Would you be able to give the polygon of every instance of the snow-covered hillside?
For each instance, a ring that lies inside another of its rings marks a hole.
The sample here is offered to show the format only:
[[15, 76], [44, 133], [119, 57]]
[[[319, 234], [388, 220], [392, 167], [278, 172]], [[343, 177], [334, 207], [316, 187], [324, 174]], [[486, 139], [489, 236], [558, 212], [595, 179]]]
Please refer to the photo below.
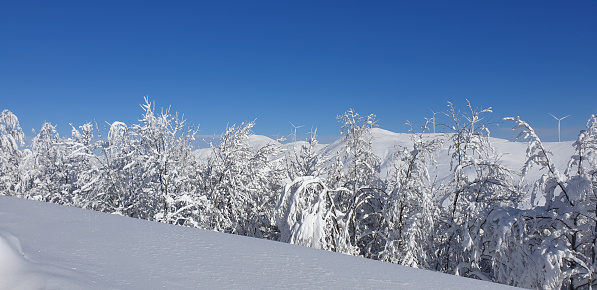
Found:
[[0, 196], [0, 289], [174, 289], [303, 288], [349, 288], [353, 289], [372, 288], [417, 289], [506, 289], [507, 286], [402, 266], [351, 256], [276, 242], [146, 221], [103, 213], [4, 196]]
[[[391, 171], [396, 163], [395, 154], [399, 151], [405, 149], [412, 149], [413, 143], [413, 133], [397, 133], [379, 128], [371, 128], [372, 152], [381, 159], [381, 173], [386, 174]], [[515, 142], [493, 137], [489, 139], [496, 152], [500, 157], [500, 162], [506, 167], [516, 172], [521, 170], [526, 159], [526, 151], [528, 147], [526, 140], [520, 140]], [[427, 133], [422, 136], [428, 140], [436, 139], [444, 141], [442, 148], [437, 152], [435, 168], [430, 171], [431, 176], [435, 178], [439, 184], [450, 178], [453, 173], [450, 167], [450, 159], [448, 134], [438, 133]], [[574, 154], [573, 141], [565, 141], [563, 142], [543, 142], [544, 146], [552, 153], [550, 157], [558, 170], [563, 173], [567, 168], [570, 157]], [[338, 153], [347, 149], [341, 139], [331, 144], [319, 144], [315, 147], [316, 153], [331, 161]], [[277, 143], [272, 139], [264, 136], [253, 135], [249, 136], [249, 143], [253, 149], [257, 150], [269, 143]], [[524, 182], [533, 183], [545, 173], [535, 166], [528, 172]], [[291, 143], [281, 144], [282, 148], [290, 152], [298, 150], [308, 142], [302, 141], [297, 141]], [[207, 159], [212, 149], [206, 148], [196, 150], [195, 154], [200, 159]], [[542, 204], [544, 200], [538, 199], [538, 203]]]
[[[0, 194], [61, 204], [123, 216], [293, 244], [402, 265], [529, 288], [561, 289], [596, 286], [594, 196], [597, 143], [597, 117], [592, 117], [576, 142], [542, 143], [530, 125], [518, 118], [508, 118], [529, 141], [513, 142], [488, 137], [479, 115], [490, 110], [475, 111], [463, 115], [453, 108], [449, 112], [455, 122], [452, 133], [426, 134], [399, 134], [375, 128], [375, 115], [363, 117], [350, 109], [340, 117], [342, 138], [330, 144], [318, 144], [315, 139], [282, 144], [270, 138], [251, 134], [254, 122], [229, 127], [214, 147], [192, 151], [196, 130], [173, 125], [182, 123], [167, 112], [158, 117], [147, 99], [141, 124], [112, 123], [105, 139], [96, 137], [91, 123], [74, 128], [71, 138], [59, 137], [53, 125], [46, 123], [27, 147], [15, 115], [5, 110], [0, 129]], [[209, 282], [205, 287], [282, 287], [289, 283], [299, 288], [316, 285], [366, 287], [371, 279], [378, 287], [426, 280], [415, 272], [395, 279], [361, 270], [374, 268], [376, 273], [397, 271], [395, 266], [367, 261], [365, 266], [352, 266], [358, 259], [258, 240], [169, 227], [110, 216], [111, 224], [96, 221], [100, 214], [87, 212], [81, 217], [62, 216], [39, 204], [13, 213], [27, 214], [2, 220], [3, 283], [66, 283], [85, 288], [122, 288], [132, 280], [142, 288], [159, 285], [169, 289]], [[298, 249], [310, 258], [285, 253], [286, 249]]]
[[[391, 169], [395, 162], [394, 155], [397, 151], [411, 148], [413, 144], [413, 134], [409, 133], [397, 133], [379, 128], [372, 128], [371, 131], [373, 153], [381, 159], [381, 172], [386, 173]], [[526, 157], [526, 152], [528, 145], [525, 140], [521, 140], [514, 142], [504, 139], [490, 137], [489, 139], [497, 154], [501, 156], [500, 160], [504, 166], [516, 171], [520, 170], [524, 164]], [[543, 142], [546, 148], [551, 151], [553, 160], [558, 170], [563, 172], [566, 168], [571, 156], [574, 154], [573, 141], [564, 141], [562, 142]], [[437, 175], [438, 179], [450, 174], [450, 156], [448, 152], [449, 142], [445, 142], [437, 157], [437, 171], [432, 172], [432, 175]], [[345, 145], [340, 138], [336, 142], [329, 144], [319, 144], [315, 147], [317, 154], [326, 157], [331, 158], [341, 151], [345, 149]], [[257, 150], [269, 143], [277, 143], [277, 141], [268, 137], [257, 135], [250, 135], [248, 142], [253, 150]], [[308, 142], [299, 140], [295, 142], [280, 144], [283, 150], [289, 151], [298, 150]], [[201, 160], [206, 160], [212, 150], [209, 148], [202, 148], [194, 151], [196, 157]], [[450, 135], [442, 133], [424, 133], [424, 138], [429, 140], [433, 139], [446, 140]], [[539, 169], [529, 172], [527, 179], [532, 180], [536, 180], [540, 175]]]

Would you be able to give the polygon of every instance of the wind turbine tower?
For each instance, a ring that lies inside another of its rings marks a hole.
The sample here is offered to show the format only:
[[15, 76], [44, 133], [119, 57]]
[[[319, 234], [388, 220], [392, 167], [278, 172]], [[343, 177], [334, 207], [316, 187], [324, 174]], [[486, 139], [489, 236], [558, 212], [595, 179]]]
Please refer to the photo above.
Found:
[[566, 118], [570, 116], [569, 115], [562, 118], [558, 118], [553, 115], [554, 114], [549, 113], [552, 117], [558, 121], [558, 142], [561, 142], [560, 135], [560, 127], [561, 129], [560, 125], [561, 121], [562, 120]]

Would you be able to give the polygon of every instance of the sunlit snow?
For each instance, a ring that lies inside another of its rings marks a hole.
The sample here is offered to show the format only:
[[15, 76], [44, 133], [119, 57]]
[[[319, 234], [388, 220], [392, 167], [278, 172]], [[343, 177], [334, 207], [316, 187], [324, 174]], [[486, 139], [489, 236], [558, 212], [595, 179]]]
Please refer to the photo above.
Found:
[[282, 243], [152, 222], [29, 200], [0, 196], [0, 289], [189, 289], [238, 288], [326, 288], [463, 289], [506, 289], [507, 286], [402, 266]]

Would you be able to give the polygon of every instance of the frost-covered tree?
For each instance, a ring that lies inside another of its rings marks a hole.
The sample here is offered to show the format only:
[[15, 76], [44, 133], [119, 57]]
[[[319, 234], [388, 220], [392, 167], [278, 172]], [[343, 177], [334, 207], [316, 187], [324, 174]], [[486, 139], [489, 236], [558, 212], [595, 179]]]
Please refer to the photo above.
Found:
[[79, 207], [87, 207], [90, 201], [86, 191], [89, 191], [90, 184], [87, 182], [93, 177], [88, 174], [98, 165], [93, 161], [96, 161], [95, 151], [101, 143], [94, 140], [94, 127], [91, 123], [89, 123], [76, 127], [71, 124], [71, 138], [62, 140], [66, 146], [68, 154], [66, 160], [69, 165], [70, 180], [73, 184], [74, 190], [73, 194], [77, 198], [73, 205]]
[[77, 128], [71, 124], [71, 138], [61, 138], [62, 145], [57, 146], [65, 146], [66, 152], [64, 159], [64, 167], [68, 169], [65, 173], [72, 192], [72, 206], [85, 207], [88, 202], [87, 197], [82, 191], [86, 186], [85, 182], [88, 178], [89, 169], [95, 166], [93, 162], [95, 158], [94, 152], [97, 148], [99, 142], [94, 142], [94, 127], [91, 123], [87, 123]]
[[77, 143], [83, 149], [79, 151], [95, 152], [87, 170], [82, 172], [83, 179], [80, 183], [81, 193], [89, 197], [86, 207], [117, 214], [170, 223], [200, 227], [198, 220], [197, 207], [202, 200], [196, 189], [196, 160], [192, 153], [191, 143], [197, 130], [185, 125], [185, 120], [171, 114], [168, 109], [156, 114], [155, 105], [146, 98], [142, 106], [144, 113], [139, 124], [128, 125], [118, 121], [110, 124], [106, 140], [99, 139], [96, 144], [90, 147], [86, 145], [89, 128], [85, 127], [82, 134], [74, 131], [74, 136], [79, 136]]
[[22, 162], [23, 154], [18, 145], [24, 145], [24, 134], [19, 124], [18, 118], [13, 113], [8, 110], [4, 110], [0, 115], [0, 194], [7, 195], [14, 195], [21, 191], [21, 181], [19, 177], [19, 167]]
[[280, 241], [305, 246], [332, 251], [337, 251], [344, 246], [342, 233], [336, 232], [339, 228], [336, 224], [334, 213], [334, 206], [332, 197], [333, 193], [320, 178], [311, 176], [301, 176], [296, 178], [286, 185], [280, 197], [276, 210], [276, 219], [277, 225], [280, 231]]
[[377, 230], [381, 223], [382, 202], [384, 185], [380, 177], [380, 158], [373, 153], [372, 144], [371, 130], [375, 125], [375, 115], [363, 117], [351, 109], [337, 117], [342, 126], [341, 131], [342, 137], [341, 141], [343, 146], [328, 172], [327, 178], [328, 186], [334, 189], [333, 201], [334, 205], [332, 213], [335, 220], [336, 232], [340, 233], [344, 240], [338, 244], [337, 250], [346, 253], [356, 255], [362, 255], [366, 257], [375, 257], [382, 249], [382, 240]]
[[485, 237], [478, 227], [483, 221], [489, 211], [496, 207], [516, 203], [519, 197], [519, 193], [513, 182], [511, 171], [502, 165], [489, 140], [489, 130], [483, 121], [482, 114], [493, 112], [491, 108], [483, 109], [474, 109], [467, 100], [468, 113], [461, 113], [449, 102], [449, 108], [445, 114], [451, 119], [452, 123], [449, 127], [455, 132], [451, 133], [449, 151], [451, 155], [451, 163], [452, 179], [441, 189], [444, 193], [441, 200], [442, 208], [442, 218], [438, 224], [436, 236], [436, 269], [446, 272], [483, 279], [488, 266], [486, 261], [482, 255]]
[[82, 172], [81, 189], [81, 194], [85, 195], [87, 200], [86, 207], [101, 211], [128, 216], [146, 219], [150, 219], [156, 206], [153, 199], [143, 197], [143, 168], [139, 161], [140, 152], [138, 143], [134, 131], [124, 123], [116, 121], [110, 124], [106, 140], [99, 139], [97, 143], [98, 151], [93, 157], [92, 165], [87, 170]]
[[[595, 168], [594, 157], [597, 138], [594, 115], [587, 123], [587, 129], [582, 132], [574, 145], [578, 153], [572, 157], [568, 170], [564, 174], [560, 173], [550, 158], [551, 153], [545, 147], [531, 126], [518, 118], [504, 118], [517, 123], [516, 129], [521, 128], [519, 136], [529, 140], [526, 161], [522, 170], [524, 175], [532, 166], [537, 166], [546, 173], [534, 183], [533, 196], [540, 194], [545, 196], [545, 204], [522, 211], [510, 210], [496, 213], [491, 221], [498, 230], [493, 240], [502, 242], [495, 245], [494, 281], [523, 287], [553, 289], [590, 289], [595, 286], [595, 267], [597, 232], [596, 218], [597, 196], [597, 187], [594, 177]], [[517, 257], [513, 261], [510, 257]]]
[[191, 177], [194, 172], [195, 162], [191, 144], [197, 131], [185, 125], [186, 120], [170, 113], [169, 109], [162, 110], [161, 114], [156, 114], [155, 105], [151, 103], [145, 97], [145, 103], [142, 107], [145, 115], [140, 119], [141, 125], [134, 124], [132, 127], [138, 139], [139, 149], [139, 161], [144, 169], [142, 178], [145, 182], [143, 190], [146, 197], [157, 201], [159, 207], [155, 209], [154, 219], [171, 223], [184, 224], [187, 219], [179, 213], [188, 210], [188, 202], [193, 203], [194, 186]]
[[383, 210], [384, 225], [380, 230], [386, 238], [384, 249], [380, 254], [381, 260], [418, 268], [428, 268], [432, 258], [433, 237], [435, 225], [438, 221], [440, 210], [436, 196], [437, 190], [432, 177], [429, 173], [429, 168], [434, 166], [434, 158], [442, 144], [440, 139], [425, 140], [423, 133], [413, 135], [413, 146], [397, 152], [398, 163], [388, 177], [388, 196]]
[[585, 130], [581, 131], [576, 141], [573, 145], [575, 149], [576, 153], [572, 158], [569, 166], [567, 174], [574, 174], [588, 178], [594, 183], [595, 183], [597, 176], [597, 117], [593, 114], [587, 122]]
[[371, 131], [376, 125], [375, 115], [372, 114], [366, 117], [362, 117], [352, 109], [350, 109], [342, 115], [336, 117], [342, 125], [341, 131], [343, 147], [343, 151], [339, 152], [333, 168], [335, 176], [330, 176], [331, 185], [335, 187], [346, 187], [355, 192], [362, 186], [371, 187], [377, 186], [380, 180], [379, 173], [381, 160], [373, 152]]
[[212, 154], [202, 172], [202, 188], [211, 204], [209, 211], [209, 228], [219, 231], [249, 236], [264, 237], [275, 235], [276, 231], [273, 227], [274, 210], [284, 175], [283, 165], [280, 160], [271, 158], [280, 154], [279, 144], [270, 143], [254, 152], [249, 143], [249, 135], [255, 123], [250, 122], [235, 126], [230, 126], [222, 136], [218, 145], [212, 147]]
[[322, 174], [323, 165], [325, 161], [325, 159], [317, 153], [316, 147], [318, 143], [317, 138], [317, 129], [314, 131], [306, 143], [302, 144], [298, 149], [294, 147], [287, 152], [286, 157], [288, 175], [291, 181], [299, 177], [308, 176], [312, 176], [316, 177]]
[[573, 145], [577, 153], [572, 156], [570, 164], [565, 174], [570, 178], [567, 184], [567, 189], [573, 201], [572, 204], [579, 213], [569, 217], [573, 226], [571, 241], [571, 246], [577, 258], [570, 266], [575, 273], [568, 282], [570, 287], [579, 288], [592, 288], [597, 286], [597, 165], [597, 117], [593, 114], [587, 122], [585, 130], [581, 131], [576, 141]]
[[73, 165], [70, 159], [72, 155], [66, 139], [61, 138], [55, 128], [57, 127], [46, 121], [40, 130], [32, 140], [31, 151], [25, 158], [28, 174], [28, 191], [25, 197], [48, 202], [70, 205], [77, 203], [75, 193], [74, 195], [77, 172], [73, 170]]
[[[286, 156], [289, 180], [283, 190], [276, 208], [276, 224], [280, 232], [280, 241], [337, 252], [354, 253], [354, 246], [350, 244], [350, 235], [343, 217], [346, 215], [337, 208], [334, 199], [337, 194], [344, 194], [349, 189], [341, 187], [337, 190], [329, 188], [327, 178], [333, 178], [338, 176], [326, 174], [325, 164], [329, 159], [318, 154], [315, 148], [317, 144], [316, 133], [313, 133], [309, 141], [301, 146], [299, 150], [294, 149]], [[339, 175], [343, 176], [342, 167], [336, 169]]]

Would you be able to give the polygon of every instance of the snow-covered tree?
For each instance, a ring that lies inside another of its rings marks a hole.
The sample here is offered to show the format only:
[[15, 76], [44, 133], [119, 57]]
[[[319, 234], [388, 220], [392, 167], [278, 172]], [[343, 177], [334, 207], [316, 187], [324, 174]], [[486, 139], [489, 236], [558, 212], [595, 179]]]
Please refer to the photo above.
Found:
[[281, 160], [272, 158], [280, 153], [279, 144], [270, 143], [254, 152], [249, 143], [249, 135], [255, 123], [250, 122], [235, 126], [230, 126], [222, 136], [218, 145], [212, 147], [212, 153], [203, 171], [202, 184], [202, 189], [211, 203], [209, 228], [219, 231], [259, 237], [264, 237], [275, 235], [274, 224], [274, 211], [284, 175]]
[[485, 236], [478, 227], [483, 221], [489, 211], [496, 207], [515, 204], [518, 200], [520, 194], [514, 184], [511, 171], [502, 165], [489, 140], [489, 130], [483, 121], [482, 114], [493, 112], [491, 108], [483, 109], [474, 109], [467, 100], [468, 113], [461, 113], [449, 102], [449, 108], [445, 113], [453, 122], [449, 127], [454, 131], [450, 138], [451, 170], [453, 174], [451, 180], [442, 188], [443, 194], [441, 201], [443, 214], [437, 228], [436, 241], [436, 270], [484, 279], [483, 273], [486, 269], [486, 262], [482, 254]]
[[138, 143], [133, 130], [124, 123], [116, 121], [111, 124], [108, 130], [107, 138], [98, 140], [97, 145], [99, 152], [95, 154], [90, 166], [82, 174], [80, 193], [86, 197], [87, 202], [85, 206], [92, 209], [122, 215], [146, 219], [151, 219], [153, 211], [147, 212], [156, 207], [152, 199], [144, 198], [142, 194], [144, 181], [142, 177], [143, 169], [139, 161], [140, 152]]
[[380, 230], [386, 238], [385, 246], [380, 256], [381, 260], [418, 268], [428, 268], [432, 258], [433, 237], [435, 225], [438, 221], [440, 210], [437, 200], [435, 181], [429, 173], [429, 168], [434, 165], [435, 156], [442, 144], [442, 139], [425, 140], [424, 135], [420, 134], [413, 134], [413, 148], [406, 148], [396, 153], [399, 161], [388, 177], [388, 196], [383, 210], [384, 225]]
[[86, 207], [88, 200], [82, 189], [86, 189], [86, 182], [90, 177], [86, 175], [90, 172], [90, 168], [96, 167], [94, 163], [95, 157], [94, 152], [99, 144], [99, 142], [94, 142], [94, 127], [91, 123], [87, 123], [77, 128], [71, 124], [71, 138], [63, 138], [62, 143], [66, 146], [65, 167], [68, 168], [67, 174], [67, 178], [72, 188], [73, 202], [72, 206], [82, 207]]
[[314, 131], [306, 143], [302, 144], [298, 149], [293, 147], [292, 149], [287, 152], [286, 157], [288, 175], [291, 181], [299, 177], [308, 176], [312, 176], [316, 177], [322, 174], [323, 165], [325, 161], [325, 159], [317, 153], [316, 147], [318, 143], [317, 138], [317, 129]]
[[[298, 149], [294, 149], [286, 156], [289, 180], [283, 190], [276, 208], [276, 223], [280, 233], [280, 241], [337, 252], [356, 254], [354, 246], [350, 242], [349, 227], [344, 219], [345, 215], [336, 205], [334, 201], [338, 194], [346, 194], [348, 188], [340, 187], [336, 190], [329, 188], [328, 178], [337, 181], [338, 176], [346, 176], [343, 165], [335, 168], [338, 175], [326, 174], [325, 164], [330, 161], [329, 158], [319, 155], [315, 148], [317, 144], [316, 133], [313, 133], [310, 139]], [[336, 162], [342, 162], [339, 158]]]
[[172, 115], [168, 109], [162, 110], [161, 114], [156, 114], [155, 106], [146, 98], [143, 106], [144, 114], [140, 120], [141, 124], [132, 126], [138, 139], [140, 152], [139, 161], [144, 169], [142, 177], [145, 182], [143, 190], [147, 198], [154, 199], [158, 202], [160, 208], [156, 208], [154, 218], [161, 221], [181, 224], [185, 223], [186, 219], [180, 212], [188, 209], [188, 202], [192, 202], [191, 196], [194, 191], [193, 183], [190, 179], [195, 170], [195, 159], [191, 152], [192, 148], [191, 144], [196, 132], [193, 128], [186, 126], [184, 118], [179, 118], [178, 114]]
[[574, 174], [581, 176], [585, 176], [594, 182], [597, 174], [597, 117], [593, 114], [587, 122], [585, 130], [581, 131], [576, 141], [573, 145], [577, 153], [572, 157], [567, 174]]
[[571, 246], [574, 251], [577, 258], [570, 266], [576, 273], [571, 278], [569, 282], [570, 287], [579, 288], [592, 288], [597, 286], [597, 165], [597, 117], [593, 114], [587, 122], [585, 130], [581, 131], [576, 141], [573, 145], [577, 153], [572, 156], [569, 166], [565, 174], [570, 177], [567, 185], [567, 189], [573, 201], [572, 204], [578, 213], [568, 217], [573, 228], [571, 240]]
[[276, 210], [276, 219], [277, 225], [280, 231], [280, 241], [305, 246], [332, 251], [337, 251], [342, 245], [341, 233], [336, 232], [338, 228], [335, 223], [333, 212], [334, 206], [331, 196], [332, 192], [329, 190], [324, 181], [317, 177], [309, 176], [297, 177], [291, 182], [286, 185], [280, 197]]
[[371, 130], [375, 125], [375, 115], [370, 115], [366, 117], [361, 116], [350, 108], [345, 114], [336, 117], [342, 125], [341, 131], [343, 147], [329, 169], [326, 178], [329, 188], [333, 189], [333, 202], [334, 206], [332, 212], [336, 227], [335, 232], [340, 233], [338, 239], [345, 239], [338, 243], [336, 250], [345, 253], [356, 255], [360, 254], [367, 257], [375, 257], [382, 249], [382, 240], [377, 230], [381, 223], [382, 202], [384, 185], [380, 177], [380, 159], [373, 153], [372, 144]]
[[24, 145], [24, 138], [25, 136], [19, 124], [18, 118], [13, 113], [8, 110], [4, 110], [0, 115], [0, 194], [7, 195], [14, 195], [21, 190], [21, 182], [19, 176], [19, 167], [22, 162], [23, 154], [18, 145]]
[[[508, 210], [507, 214], [501, 213], [496, 214], [492, 221], [500, 230], [493, 240], [506, 241], [501, 243], [496, 243], [494, 270], [494, 280], [500, 282], [523, 287], [551, 289], [590, 289], [595, 286], [595, 267], [597, 232], [597, 185], [594, 177], [595, 167], [592, 159], [595, 153], [595, 144], [597, 139], [594, 115], [587, 123], [587, 129], [582, 132], [574, 145], [578, 153], [572, 157], [568, 170], [564, 174], [560, 173], [550, 158], [551, 153], [545, 147], [531, 126], [518, 118], [504, 118], [517, 123], [516, 129], [521, 128], [519, 136], [529, 140], [526, 161], [522, 171], [525, 175], [531, 167], [537, 166], [546, 173], [534, 183], [533, 196], [540, 194], [545, 196], [545, 204], [523, 211]], [[510, 257], [517, 257], [513, 261]]]
[[195, 156], [193, 156], [191, 143], [197, 130], [185, 125], [185, 120], [171, 114], [168, 109], [156, 114], [155, 105], [146, 98], [142, 106], [144, 113], [139, 124], [128, 125], [117, 121], [110, 124], [106, 140], [98, 140], [97, 144], [90, 147], [85, 144], [89, 129], [87, 125], [82, 129], [83, 133], [73, 132], [74, 136], [81, 136], [77, 144], [83, 149], [79, 151], [94, 152], [93, 160], [87, 170], [82, 172], [83, 178], [80, 183], [80, 192], [88, 197], [86, 207], [117, 214], [158, 221], [199, 227], [197, 208], [203, 199], [198, 195], [196, 177], [197, 173]]
[[60, 137], [55, 126], [48, 122], [45, 122], [40, 130], [32, 140], [31, 151], [25, 158], [28, 174], [28, 190], [26, 197], [38, 200], [61, 204], [72, 205], [76, 203], [74, 194], [76, 174], [73, 169], [70, 160], [70, 149], [66, 140]]

